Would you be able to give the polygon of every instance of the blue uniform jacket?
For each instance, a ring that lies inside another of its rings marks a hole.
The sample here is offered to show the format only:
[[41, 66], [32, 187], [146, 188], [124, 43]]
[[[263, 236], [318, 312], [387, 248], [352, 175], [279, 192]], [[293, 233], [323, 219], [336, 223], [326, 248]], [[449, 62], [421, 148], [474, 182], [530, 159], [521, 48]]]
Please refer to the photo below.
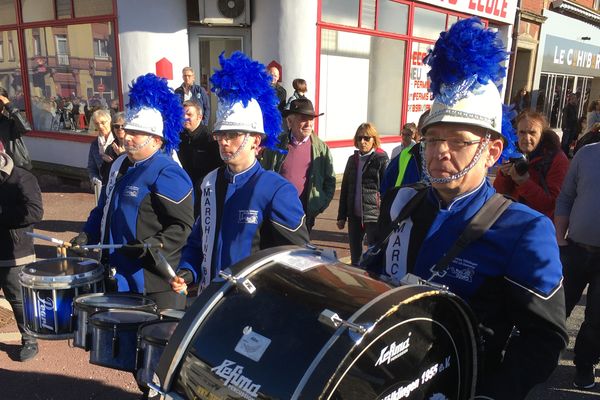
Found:
[[[201, 201], [202, 213], [195, 224], [182, 253], [180, 268], [191, 269], [196, 280], [201, 279], [203, 274], [201, 266], [205, 254], [210, 254], [211, 262], [210, 280], [218, 276], [218, 272], [251, 255], [254, 251], [280, 245], [291, 244], [303, 245], [309, 241], [304, 221], [304, 212], [294, 186], [275, 172], [265, 170], [257, 161], [248, 170], [234, 175], [225, 167], [212, 171], [203, 180]], [[204, 254], [202, 249], [203, 233], [211, 230], [209, 221], [210, 217], [217, 218], [215, 226], [206, 239], [208, 244]], [[216, 204], [210, 200], [210, 190], [216, 190]]]
[[[446, 285], [470, 304], [480, 321], [493, 335], [485, 338], [484, 367], [477, 394], [484, 394], [496, 399], [522, 399], [535, 384], [545, 381], [556, 366], [560, 352], [566, 345], [568, 338], [565, 327], [564, 295], [562, 285], [562, 270], [553, 224], [546, 216], [519, 203], [512, 203], [509, 207], [482, 237], [469, 245], [451, 262], [444, 277], [436, 277], [432, 281]], [[426, 279], [430, 278], [432, 266], [442, 258], [463, 231], [472, 217], [495, 192], [485, 179], [477, 189], [459, 197], [446, 207], [442, 207], [434, 190], [429, 186], [426, 198], [389, 238], [381, 268], [373, 272], [399, 280], [405, 273], [410, 272]], [[389, 191], [383, 203], [379, 223], [379, 233], [396, 218], [414, 191], [410, 186]], [[504, 356], [502, 352], [514, 325], [520, 330], [520, 335], [510, 338]]]
[[[180, 251], [191, 229], [193, 222], [193, 204], [192, 185], [187, 173], [171, 158], [160, 150], [147, 159], [133, 164], [126, 157], [119, 171], [110, 204], [103, 244], [126, 244], [135, 240], [140, 240], [147, 243], [162, 243], [164, 247], [161, 251], [171, 265], [178, 265]], [[133, 260], [112, 249], [109, 253], [110, 266], [115, 267], [117, 272], [118, 291], [130, 291], [138, 293], [165, 291], [171, 290], [169, 284], [152, 271], [152, 257]], [[84, 228], [88, 236], [88, 243], [100, 243], [101, 222], [106, 199], [104, 186], [98, 206], [92, 210]], [[111, 170], [111, 174], [118, 172]]]

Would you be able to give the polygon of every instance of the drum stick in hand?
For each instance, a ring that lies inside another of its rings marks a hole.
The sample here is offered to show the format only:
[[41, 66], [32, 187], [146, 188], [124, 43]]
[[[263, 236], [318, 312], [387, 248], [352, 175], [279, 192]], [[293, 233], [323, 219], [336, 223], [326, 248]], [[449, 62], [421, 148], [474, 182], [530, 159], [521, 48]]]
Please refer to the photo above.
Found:
[[[152, 253], [156, 254], [157, 258], [156, 267], [159, 272], [163, 273], [169, 282], [177, 276], [171, 265], [170, 265], [165, 257], [161, 251], [157, 250]], [[180, 291], [178, 294], [187, 295], [187, 290], [183, 289], [185, 290]]]

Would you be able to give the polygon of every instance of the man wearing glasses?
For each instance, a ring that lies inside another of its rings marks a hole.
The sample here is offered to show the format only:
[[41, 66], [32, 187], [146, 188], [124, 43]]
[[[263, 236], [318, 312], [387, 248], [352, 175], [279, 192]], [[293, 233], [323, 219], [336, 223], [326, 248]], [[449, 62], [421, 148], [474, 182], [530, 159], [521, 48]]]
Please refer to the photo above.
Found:
[[210, 99], [205, 89], [201, 86], [195, 83], [195, 75], [193, 69], [190, 67], [185, 67], [182, 71], [183, 84], [174, 91], [179, 96], [182, 104], [186, 101], [193, 101], [199, 104], [202, 110], [202, 119], [201, 123], [206, 126], [208, 126], [208, 121], [210, 117]]
[[[468, 65], [465, 54], [483, 54], [482, 58], [497, 59], [498, 67], [507, 54], [496, 34], [488, 30], [476, 19], [460, 20], [441, 36], [426, 62], [432, 67], [430, 73], [435, 100], [422, 128], [423, 171], [431, 185], [420, 192], [417, 187], [406, 186], [390, 190], [383, 201], [378, 232], [383, 236], [387, 228], [394, 228], [382, 250], [381, 267], [373, 266], [371, 271], [394, 283], [399, 283], [408, 272], [431, 282], [444, 285], [469, 303], [479, 320], [484, 341], [482, 367], [478, 366], [477, 399], [523, 399], [533, 386], [546, 380], [556, 366], [561, 350], [565, 348], [568, 338], [565, 328], [565, 311], [561, 264], [552, 222], [545, 216], [521, 204], [513, 202], [483, 235], [466, 246], [440, 271], [432, 269], [451, 248], [473, 217], [496, 192], [487, 180], [487, 170], [496, 163], [514, 135], [502, 122], [502, 100], [495, 82], [504, 75], [504, 70], [479, 70], [477, 80], [468, 75], [452, 81], [444, 81], [443, 71], [454, 71], [454, 65]], [[408, 216], [397, 220], [400, 213], [417, 192], [424, 194], [414, 205]], [[462, 55], [459, 60], [452, 60], [452, 54]], [[520, 335], [511, 335], [514, 326]], [[494, 40], [484, 46], [486, 38]]]
[[[179, 267], [181, 275], [191, 276], [181, 270], [191, 271], [201, 291], [225, 269], [260, 249], [289, 244], [305, 245], [308, 241], [308, 234], [304, 221], [305, 216], [295, 189], [289, 182], [274, 172], [264, 170], [255, 157], [260, 146], [272, 146], [278, 134], [281, 120], [276, 104], [275, 94], [269, 84], [270, 79], [262, 65], [247, 58], [241, 53], [235, 52], [230, 59], [219, 58], [223, 69], [216, 71], [211, 79], [220, 101], [213, 134], [225, 165], [211, 172], [206, 176], [201, 185], [200, 214], [184, 249]], [[252, 98], [244, 97], [227, 87], [219, 86], [224, 82], [234, 82], [233, 87], [247, 88], [250, 81], [259, 93], [252, 93]], [[183, 278], [175, 278], [171, 286], [175, 292], [183, 291], [187, 285]], [[239, 71], [254, 71], [247, 75]]]

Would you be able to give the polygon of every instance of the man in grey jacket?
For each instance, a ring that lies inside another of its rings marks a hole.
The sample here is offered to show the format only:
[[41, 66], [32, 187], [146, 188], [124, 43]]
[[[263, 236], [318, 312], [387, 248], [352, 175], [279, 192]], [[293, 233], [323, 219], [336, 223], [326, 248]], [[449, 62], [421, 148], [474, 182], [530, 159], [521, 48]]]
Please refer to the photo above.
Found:
[[600, 359], [600, 215], [597, 208], [600, 203], [600, 171], [597, 166], [600, 155], [600, 142], [583, 147], [575, 156], [572, 161], [557, 200], [554, 220], [563, 268], [566, 314], [569, 315], [581, 297], [583, 290], [589, 284], [586, 300], [585, 318], [579, 330], [574, 348], [576, 372], [573, 382], [574, 386], [580, 388], [592, 388], [595, 384], [594, 366]]

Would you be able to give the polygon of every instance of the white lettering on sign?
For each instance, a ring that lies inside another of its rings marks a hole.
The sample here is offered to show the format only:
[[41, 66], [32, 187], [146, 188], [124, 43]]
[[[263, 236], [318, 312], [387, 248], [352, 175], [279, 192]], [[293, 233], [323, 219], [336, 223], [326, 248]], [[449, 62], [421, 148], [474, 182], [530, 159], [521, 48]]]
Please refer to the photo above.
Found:
[[591, 69], [600, 69], [600, 54], [595, 54], [589, 51], [575, 49], [571, 48], [567, 49], [562, 49], [558, 46], [554, 46], [553, 56], [552, 60], [554, 64], [561, 65], [572, 66]]
[[509, 24], [514, 24], [514, 18], [517, 7], [517, 0], [420, 0], [423, 2], [439, 7], [472, 15], [475, 15], [483, 17], [487, 19], [499, 21]]

